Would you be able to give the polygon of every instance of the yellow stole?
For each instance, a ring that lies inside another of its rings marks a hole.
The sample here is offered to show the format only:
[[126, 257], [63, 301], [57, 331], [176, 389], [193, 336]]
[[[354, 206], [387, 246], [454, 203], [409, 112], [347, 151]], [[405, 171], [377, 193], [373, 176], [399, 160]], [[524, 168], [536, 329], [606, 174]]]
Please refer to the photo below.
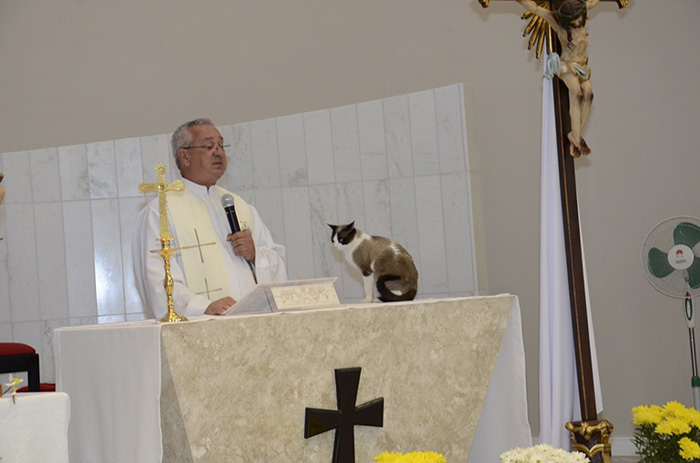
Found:
[[[217, 239], [207, 208], [201, 200], [186, 190], [168, 192], [168, 209], [179, 244], [183, 268], [188, 287], [192, 292], [206, 297], [212, 301], [231, 295], [231, 290], [223, 257], [216, 243]], [[252, 229], [253, 221], [247, 204], [237, 195], [234, 195], [234, 203], [242, 230]], [[217, 192], [221, 195], [222, 190], [217, 187]]]

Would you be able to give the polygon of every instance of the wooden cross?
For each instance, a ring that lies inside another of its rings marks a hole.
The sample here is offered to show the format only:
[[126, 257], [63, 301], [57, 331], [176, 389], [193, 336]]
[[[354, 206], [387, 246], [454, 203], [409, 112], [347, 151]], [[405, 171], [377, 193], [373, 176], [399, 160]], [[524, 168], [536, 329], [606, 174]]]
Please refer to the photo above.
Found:
[[360, 367], [335, 369], [338, 410], [330, 410], [311, 408], [306, 408], [304, 437], [308, 438], [335, 429], [335, 439], [332, 463], [355, 463], [354, 442], [354, 426], [358, 425], [383, 427], [383, 412], [384, 398], [378, 398], [359, 406], [355, 406], [358, 392], [361, 371]]
[[[553, 83], [560, 183], [569, 286], [576, 364], [579, 388], [581, 416], [584, 421], [592, 421], [597, 419], [588, 323], [579, 219], [575, 179], [574, 158], [569, 155], [570, 145], [567, 135], [571, 130], [569, 90], [560, 78]], [[538, 59], [545, 42], [550, 47], [548, 51], [556, 51], [561, 54], [561, 45], [547, 24], [534, 17], [524, 34], [532, 33], [528, 48], [537, 43], [537, 55]], [[555, 12], [565, 0], [536, 0], [539, 5], [547, 7]], [[616, 1], [620, 9], [626, 7], [630, 0], [600, 0], [604, 1]], [[478, 0], [485, 9], [489, 4], [489, 0]], [[522, 18], [529, 18], [527, 12]]]
[[164, 163], [158, 163], [155, 168], [157, 179], [157, 183], [143, 183], [139, 184], [139, 192], [143, 194], [157, 191], [159, 202], [160, 225], [161, 231], [161, 240], [166, 240], [170, 241], [171, 239], [168, 221], [166, 194], [169, 191], [182, 191], [184, 188], [184, 181], [180, 179], [173, 182], [166, 182], [165, 177], [165, 173], [166, 169]]

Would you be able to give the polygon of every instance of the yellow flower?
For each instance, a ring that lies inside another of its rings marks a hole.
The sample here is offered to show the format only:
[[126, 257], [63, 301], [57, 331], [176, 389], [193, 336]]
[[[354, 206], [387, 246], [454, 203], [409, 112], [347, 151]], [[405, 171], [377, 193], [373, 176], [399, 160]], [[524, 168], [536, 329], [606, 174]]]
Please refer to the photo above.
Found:
[[676, 401], [670, 401], [664, 407], [666, 417], [681, 417], [685, 415], [688, 409], [683, 405]]
[[435, 452], [427, 451], [429, 452], [412, 452], [405, 454], [394, 452], [390, 453], [385, 451], [375, 457], [374, 460], [379, 463], [446, 463], [446, 460], [444, 456]]
[[679, 453], [682, 458], [686, 460], [692, 460], [700, 458], [700, 445], [687, 437], [684, 437], [679, 440], [680, 451]]
[[664, 421], [660, 422], [655, 428], [655, 432], [659, 434], [672, 435], [679, 435], [684, 434], [690, 432], [691, 428], [689, 424], [682, 419], [675, 417], [669, 417]]
[[647, 406], [642, 405], [632, 408], [633, 418], [634, 425], [654, 425], [660, 423], [663, 418], [663, 409], [656, 405]]

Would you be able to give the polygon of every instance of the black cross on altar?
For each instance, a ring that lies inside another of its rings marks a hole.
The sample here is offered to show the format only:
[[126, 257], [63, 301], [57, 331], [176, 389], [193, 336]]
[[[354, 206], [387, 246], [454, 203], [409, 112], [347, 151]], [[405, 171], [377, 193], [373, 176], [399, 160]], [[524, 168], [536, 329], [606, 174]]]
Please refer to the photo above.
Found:
[[338, 410], [330, 410], [311, 408], [306, 407], [304, 437], [308, 438], [335, 429], [335, 439], [332, 463], [355, 463], [354, 440], [354, 425], [383, 427], [383, 410], [384, 398], [378, 398], [359, 406], [355, 406], [358, 392], [361, 370], [360, 366], [351, 368], [335, 369], [336, 387]]

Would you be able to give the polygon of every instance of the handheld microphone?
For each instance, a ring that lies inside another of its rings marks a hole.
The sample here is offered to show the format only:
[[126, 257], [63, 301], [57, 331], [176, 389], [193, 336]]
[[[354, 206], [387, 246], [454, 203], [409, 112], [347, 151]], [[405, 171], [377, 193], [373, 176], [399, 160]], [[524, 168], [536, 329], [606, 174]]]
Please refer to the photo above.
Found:
[[[234, 198], [229, 194], [224, 194], [221, 198], [221, 202], [226, 214], [232, 233], [235, 233], [241, 231], [235, 210], [234, 202]], [[255, 270], [254, 266], [252, 262], [246, 259], [246, 261], [251, 271], [254, 280], [257, 285], [257, 279]]]
[[221, 198], [221, 202], [226, 214], [232, 233], [240, 232], [240, 227], [235, 210], [234, 203], [234, 198], [229, 194], [224, 194]]

